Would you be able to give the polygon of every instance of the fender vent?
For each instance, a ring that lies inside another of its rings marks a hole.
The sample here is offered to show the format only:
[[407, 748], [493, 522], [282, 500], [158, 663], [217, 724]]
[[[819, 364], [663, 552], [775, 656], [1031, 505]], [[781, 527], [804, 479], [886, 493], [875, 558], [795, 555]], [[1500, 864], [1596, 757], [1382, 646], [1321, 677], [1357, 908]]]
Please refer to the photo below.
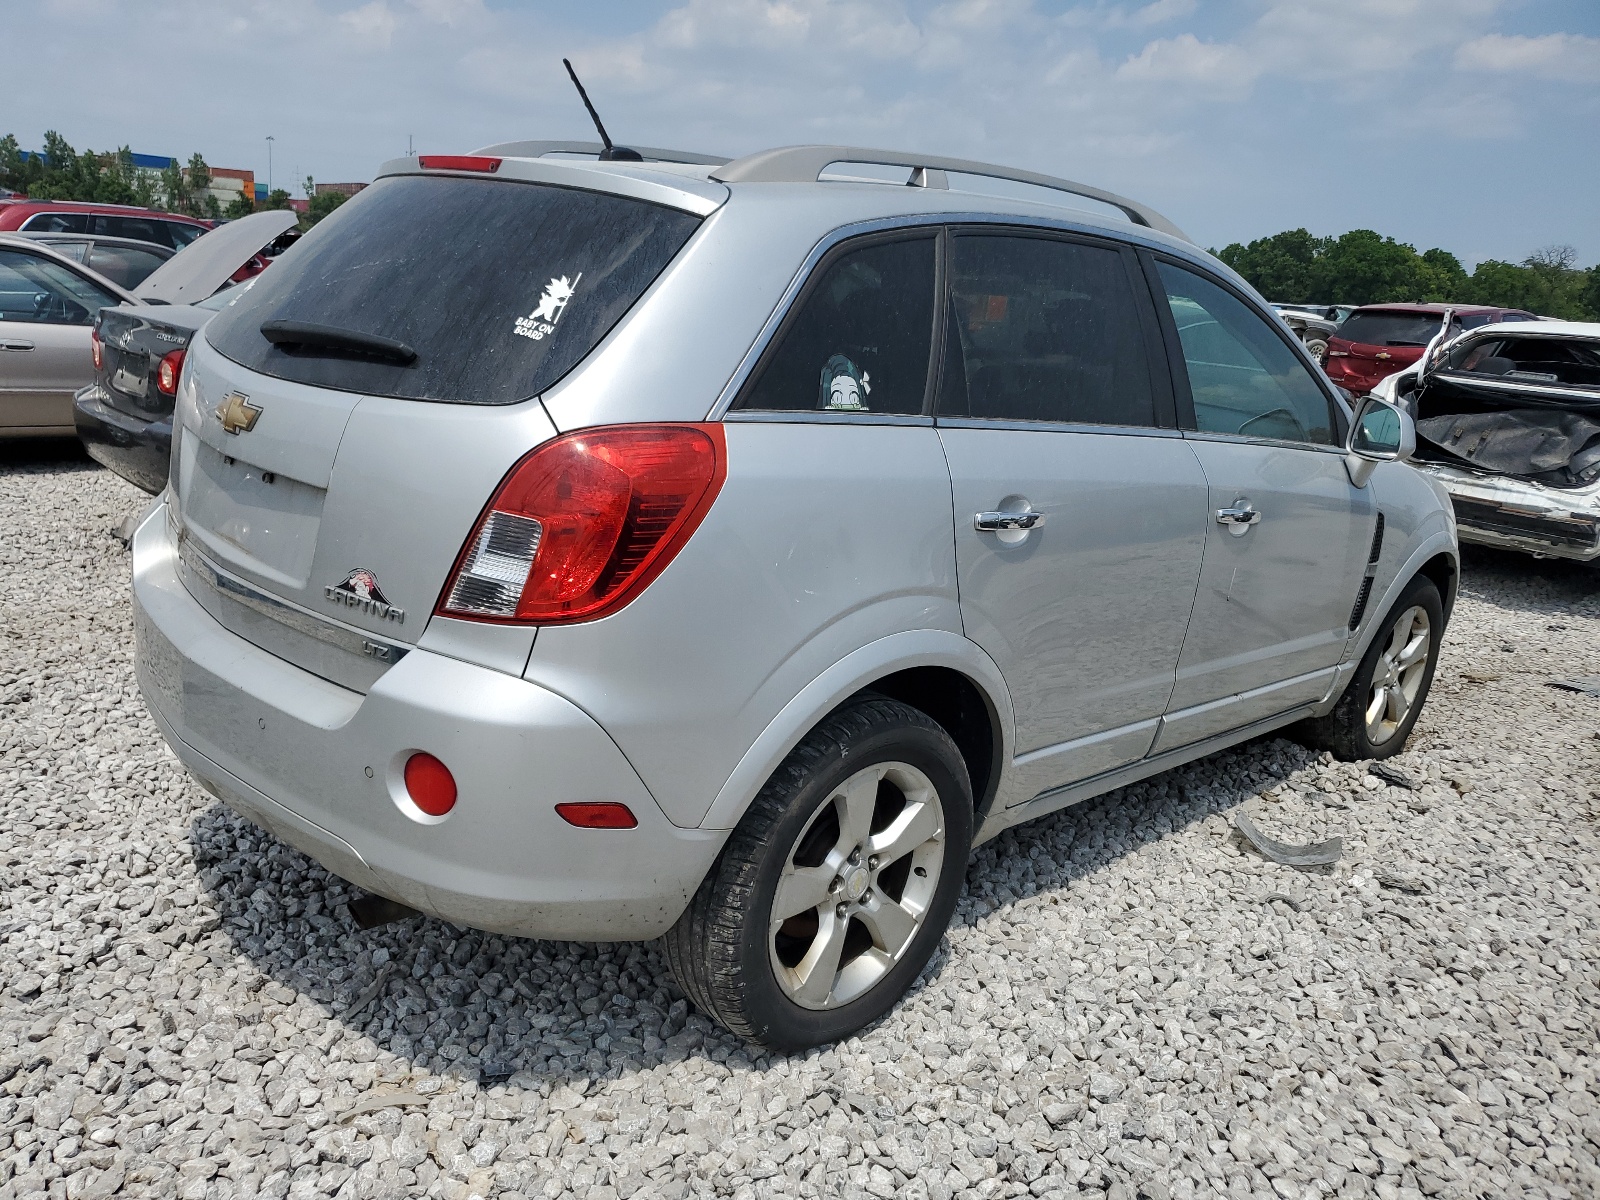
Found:
[[1363, 579], [1349, 621], [1349, 628], [1352, 632], [1358, 627], [1364, 615], [1374, 583], [1383, 544], [1385, 521], [1384, 515], [1380, 511], [1377, 516], [1376, 526]]

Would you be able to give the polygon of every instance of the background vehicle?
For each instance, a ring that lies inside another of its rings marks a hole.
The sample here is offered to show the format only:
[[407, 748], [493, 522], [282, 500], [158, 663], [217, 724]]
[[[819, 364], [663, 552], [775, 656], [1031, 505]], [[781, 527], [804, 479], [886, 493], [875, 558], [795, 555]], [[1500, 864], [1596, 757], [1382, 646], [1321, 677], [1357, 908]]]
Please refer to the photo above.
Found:
[[1355, 310], [1329, 339], [1327, 371], [1333, 381], [1358, 395], [1370, 393], [1380, 380], [1418, 361], [1426, 345], [1440, 332], [1446, 313], [1454, 314], [1451, 329], [1461, 330], [1504, 321], [1538, 321], [1539, 316], [1524, 311], [1483, 306], [1432, 304], [1387, 304], [1365, 306]]
[[[240, 273], [228, 269], [244, 260], [246, 269], [263, 260], [258, 252], [296, 223], [294, 213], [277, 210], [255, 213], [215, 229], [160, 277], [154, 276], [138, 294], [151, 303], [100, 309], [92, 330], [93, 381], [74, 395], [73, 414], [77, 433], [92, 457], [145, 490], [158, 493], [166, 484], [170, 456], [173, 403], [186, 350], [194, 331], [242, 293], [240, 287], [217, 289]], [[194, 303], [172, 303], [196, 296]]]
[[90, 340], [94, 312], [104, 306], [138, 302], [132, 293], [44, 245], [24, 237], [0, 234], [0, 437], [71, 435], [72, 431], [72, 396], [93, 374]]
[[1401, 404], [1415, 416], [1418, 433], [1417, 466], [1442, 484], [1452, 497], [1461, 539], [1551, 557], [1593, 561], [1600, 557], [1600, 324], [1544, 321], [1530, 325], [1478, 327], [1434, 347], [1424, 361], [1382, 382], [1375, 395]]
[[180, 214], [129, 206], [82, 202], [19, 199], [0, 201], [0, 232], [71, 233], [132, 239], [166, 246], [174, 250], [182, 249], [212, 227], [212, 223]]
[[1316, 312], [1274, 303], [1274, 308], [1289, 327], [1304, 342], [1312, 356], [1320, 364], [1325, 364], [1328, 356], [1329, 339], [1338, 326], [1336, 322]]
[[115, 238], [84, 234], [26, 232], [19, 235], [49, 246], [58, 253], [86, 266], [91, 270], [126, 289], [133, 289], [175, 253], [171, 247], [127, 238]]
[[[1010, 826], [1260, 734], [1287, 728], [1348, 758], [1394, 754], [1421, 710], [1454, 588], [1456, 548], [1445, 497], [1408, 466], [1410, 418], [1375, 400], [1351, 416], [1306, 351], [1256, 295], [1147, 206], [1082, 185], [984, 164], [838, 147], [788, 147], [721, 164], [542, 159], [571, 144], [512, 143], [464, 156], [403, 158], [309, 233], [191, 342], [178, 391], [172, 484], [133, 538], [139, 682], [159, 728], [208, 790], [360, 886], [461, 923], [527, 936], [607, 940], [666, 936], [672, 970], [699, 1008], [748, 1038], [792, 1048], [844, 1037], [887, 1010], [923, 968], [960, 893], [970, 846]], [[950, 171], [1049, 188], [1037, 201], [950, 190]], [[820, 179], [835, 163], [900, 167], [911, 185]], [[1061, 191], [1114, 204], [1127, 222], [1052, 203]]]
[[75, 432], [73, 395], [95, 379], [92, 327], [97, 312], [104, 307], [166, 305], [209, 297], [261, 248], [260, 241], [241, 251], [240, 244], [251, 242], [259, 231], [269, 240], [281, 231], [285, 213], [260, 214], [213, 232], [172, 257], [133, 289], [124, 288], [36, 239], [17, 234], [0, 234], [0, 436], [60, 436]]

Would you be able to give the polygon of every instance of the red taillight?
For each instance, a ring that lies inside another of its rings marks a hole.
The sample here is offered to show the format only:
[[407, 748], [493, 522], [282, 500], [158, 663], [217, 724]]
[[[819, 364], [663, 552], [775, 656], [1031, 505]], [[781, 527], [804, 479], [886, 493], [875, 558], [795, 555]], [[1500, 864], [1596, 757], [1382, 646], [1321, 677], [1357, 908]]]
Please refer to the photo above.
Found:
[[607, 426], [566, 435], [536, 448], [510, 471], [474, 528], [444, 588], [436, 612], [441, 615], [481, 621], [546, 624], [592, 620], [622, 608], [663, 571], [693, 533], [716, 498], [726, 474], [726, 447], [721, 424]]
[[600, 829], [631, 829], [638, 825], [637, 819], [627, 806], [619, 802], [581, 802], [556, 804], [555, 810], [568, 823], [581, 828]]
[[175, 396], [186, 351], [179, 348], [168, 353], [160, 361], [157, 374], [157, 388], [162, 395]]
[[103, 345], [97, 329], [91, 331], [91, 354], [93, 366], [97, 372], [103, 369]]
[[419, 810], [430, 816], [444, 816], [452, 810], [457, 798], [456, 784], [451, 773], [444, 763], [434, 756], [424, 752], [416, 752], [409, 757], [404, 768], [404, 780], [407, 792]]
[[491, 173], [497, 171], [502, 162], [500, 158], [477, 156], [449, 155], [421, 155], [418, 160], [423, 169], [449, 170]]

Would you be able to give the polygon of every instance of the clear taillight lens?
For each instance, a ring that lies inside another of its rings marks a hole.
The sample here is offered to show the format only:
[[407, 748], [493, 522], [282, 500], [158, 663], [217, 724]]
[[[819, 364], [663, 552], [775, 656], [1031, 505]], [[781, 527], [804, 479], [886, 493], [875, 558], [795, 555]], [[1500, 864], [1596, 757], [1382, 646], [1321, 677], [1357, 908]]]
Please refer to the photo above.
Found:
[[726, 448], [721, 424], [609, 426], [566, 435], [538, 447], [511, 470], [475, 527], [447, 583], [436, 611], [441, 615], [472, 620], [544, 624], [593, 620], [622, 608], [660, 574], [693, 533], [715, 499], [726, 473]]

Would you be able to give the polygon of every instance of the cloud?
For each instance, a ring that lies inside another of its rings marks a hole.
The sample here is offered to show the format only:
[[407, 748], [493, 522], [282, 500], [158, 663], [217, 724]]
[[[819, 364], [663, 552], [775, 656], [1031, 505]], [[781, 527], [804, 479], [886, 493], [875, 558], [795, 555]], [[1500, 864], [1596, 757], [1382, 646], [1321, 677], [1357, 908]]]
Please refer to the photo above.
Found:
[[367, 5], [340, 14], [338, 20], [358, 43], [368, 48], [387, 48], [391, 45], [399, 20], [383, 0], [372, 0]]
[[1203, 88], [1208, 91], [1247, 92], [1262, 70], [1262, 64], [1242, 46], [1230, 43], [1203, 42], [1190, 32], [1171, 38], [1151, 42], [1117, 68], [1117, 75], [1123, 79], [1172, 85], [1188, 85]]
[[1490, 34], [1467, 42], [1459, 47], [1455, 56], [1455, 66], [1470, 71], [1524, 74], [1547, 79], [1591, 84], [1600, 79], [1600, 38], [1567, 33], [1557, 33], [1541, 36]]

